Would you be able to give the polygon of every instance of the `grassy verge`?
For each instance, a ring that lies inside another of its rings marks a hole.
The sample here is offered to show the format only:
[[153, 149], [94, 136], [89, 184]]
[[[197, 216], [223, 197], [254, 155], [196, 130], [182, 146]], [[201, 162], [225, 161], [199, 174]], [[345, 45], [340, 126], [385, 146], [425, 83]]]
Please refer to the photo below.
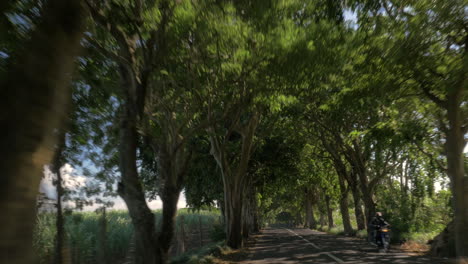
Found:
[[185, 253], [172, 259], [170, 264], [192, 264], [213, 263], [212, 260], [213, 258], [221, 253], [224, 243], [224, 241], [218, 242], [209, 244], [202, 247], [196, 250], [192, 250]]
[[[95, 259], [98, 253], [100, 237], [97, 235], [103, 231], [102, 223], [100, 225], [101, 214], [94, 212], [73, 212], [65, 216], [65, 225], [66, 241], [65, 245], [69, 250], [74, 263], [90, 263], [89, 260]], [[122, 211], [112, 210], [107, 212], [106, 216], [104, 252], [109, 263], [118, 263], [128, 255], [129, 247], [133, 233], [133, 226], [127, 211]], [[219, 210], [193, 212], [187, 209], [183, 209], [178, 211], [176, 222], [176, 233], [178, 232], [183, 222], [185, 231], [188, 235], [193, 230], [199, 230], [200, 225], [204, 228], [210, 230], [210, 237], [214, 242], [224, 238], [223, 229], [219, 227], [220, 215]], [[37, 218], [34, 234], [34, 247], [37, 253], [40, 264], [50, 263], [54, 254], [54, 243], [56, 231], [54, 213], [40, 213]], [[159, 229], [162, 217], [161, 210], [154, 211], [156, 225]]]

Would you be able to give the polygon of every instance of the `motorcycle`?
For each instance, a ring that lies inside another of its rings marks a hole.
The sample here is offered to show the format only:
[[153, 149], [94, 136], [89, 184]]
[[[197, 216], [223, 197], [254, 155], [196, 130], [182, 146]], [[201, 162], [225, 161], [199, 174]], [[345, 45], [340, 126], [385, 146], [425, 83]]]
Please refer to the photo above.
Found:
[[386, 226], [380, 226], [377, 230], [376, 241], [377, 247], [378, 245], [379, 252], [387, 252], [389, 248], [390, 238], [390, 229], [388, 225]]

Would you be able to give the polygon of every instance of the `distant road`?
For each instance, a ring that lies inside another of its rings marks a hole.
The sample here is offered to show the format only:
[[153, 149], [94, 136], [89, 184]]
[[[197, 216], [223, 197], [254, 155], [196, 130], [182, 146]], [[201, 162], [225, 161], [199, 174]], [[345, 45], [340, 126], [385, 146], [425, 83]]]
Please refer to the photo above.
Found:
[[356, 238], [331, 235], [321, 232], [313, 231], [309, 229], [285, 228], [266, 228], [258, 236], [254, 245], [250, 245], [250, 253], [248, 259], [240, 263], [243, 264], [294, 264], [313, 263], [317, 264], [334, 263], [402, 263], [412, 263], [417, 264], [421, 263], [444, 264], [452, 263], [447, 260], [414, 255], [395, 250], [391, 250], [387, 253], [378, 253], [376, 248], [364, 241]]

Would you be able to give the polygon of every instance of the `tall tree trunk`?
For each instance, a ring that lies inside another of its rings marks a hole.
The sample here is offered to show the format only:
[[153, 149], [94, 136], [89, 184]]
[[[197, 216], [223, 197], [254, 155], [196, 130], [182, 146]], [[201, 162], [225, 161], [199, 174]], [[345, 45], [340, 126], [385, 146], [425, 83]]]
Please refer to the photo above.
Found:
[[60, 170], [62, 166], [63, 162], [63, 153], [65, 146], [65, 131], [66, 125], [63, 125], [62, 129], [58, 130], [59, 134], [53, 162], [51, 165], [51, 170], [57, 177], [54, 183], [56, 187], [57, 199], [56, 210], [56, 230], [55, 245], [55, 249], [54, 264], [61, 264], [66, 262], [63, 255], [64, 245], [64, 221], [62, 204], [62, 200], [64, 192], [62, 182], [62, 175]]
[[[348, 172], [346, 166], [342, 160], [341, 156], [332, 143], [328, 141], [324, 135], [321, 135], [321, 139], [323, 146], [327, 149], [328, 153], [332, 156], [332, 158], [336, 172], [337, 172], [340, 190], [341, 195], [339, 203], [344, 229], [345, 234], [352, 234], [352, 229], [349, 212], [348, 205], [348, 190], [345, 182], [348, 178]], [[341, 144], [344, 144], [338, 135], [337, 139], [340, 139], [338, 142]]]
[[355, 209], [355, 214], [357, 226], [357, 230], [365, 230], [366, 228], [366, 220], [364, 214], [362, 210], [360, 193], [356, 183], [354, 183], [351, 187], [352, 192], [353, 196], [353, 200]]
[[128, 100], [124, 106], [124, 113], [121, 121], [120, 134], [120, 162], [121, 180], [118, 185], [118, 192], [127, 205], [134, 229], [136, 250], [135, 255], [135, 264], [152, 263], [159, 263], [158, 252], [158, 245], [157, 241], [154, 215], [149, 208], [146, 202], [144, 193], [140, 182], [136, 163], [137, 145], [136, 116], [135, 109]]
[[349, 212], [348, 205], [348, 192], [346, 187], [345, 182], [342, 176], [339, 176], [339, 182], [341, 194], [340, 200], [339, 205], [340, 203], [340, 212], [341, 212], [344, 229], [345, 234], [351, 234], [352, 232], [352, 227], [351, 225]]
[[368, 241], [372, 241], [374, 239], [371, 237], [372, 233], [372, 227], [369, 223], [375, 215], [376, 211], [375, 207], [376, 205], [373, 199], [373, 186], [370, 186], [366, 171], [366, 169], [362, 160], [361, 153], [354, 153], [359, 157], [352, 160], [354, 164], [353, 173], [357, 174], [359, 178], [359, 185], [361, 190], [362, 198], [365, 208], [365, 212], [367, 227]]
[[447, 115], [449, 122], [449, 126], [446, 139], [447, 163], [447, 168], [448, 174], [451, 180], [451, 187], [453, 195], [455, 233], [456, 254], [461, 263], [464, 260], [468, 260], [468, 239], [465, 237], [468, 232], [468, 177], [464, 171], [464, 156], [463, 151], [466, 144], [464, 137], [464, 132], [462, 115], [460, 105], [462, 91], [459, 90], [449, 94], [447, 108]]
[[0, 181], [0, 211], [4, 213], [0, 220], [0, 263], [13, 263], [17, 264], [34, 263], [32, 240], [35, 215], [36, 198], [44, 165], [51, 162], [55, 140], [54, 129], [60, 129], [70, 93], [68, 88], [69, 78], [73, 69], [74, 57], [78, 55], [84, 19], [84, 11], [78, 0], [63, 1], [57, 0], [51, 0], [46, 3], [42, 21], [35, 28], [29, 41], [25, 47], [24, 51], [11, 67], [4, 80], [0, 85], [2, 92], [2, 96], [0, 100], [0, 130], [4, 132], [0, 140], [0, 168], [1, 172]]
[[57, 176], [56, 184], [57, 196], [57, 204], [56, 227], [56, 236], [55, 255], [55, 259], [54, 263], [59, 264], [64, 263], [63, 257], [64, 235], [64, 221], [62, 209], [63, 186], [62, 185], [62, 176], [60, 170], [60, 164], [62, 164], [58, 162], [54, 164], [55, 169], [54, 169]]
[[250, 231], [250, 216], [249, 203], [247, 199], [245, 199], [243, 203], [243, 216], [244, 216], [242, 220], [242, 235], [244, 242], [246, 241], [249, 236]]
[[303, 226], [304, 222], [303, 224], [301, 212], [300, 210], [297, 210], [296, 215], [296, 226]]
[[325, 215], [325, 213], [321, 210], [319, 210], [320, 215], [319, 216], [319, 220], [320, 228], [323, 228], [326, 224], [327, 226], [327, 221]]
[[367, 194], [363, 195], [365, 208], [366, 216], [367, 227], [368, 241], [372, 241], [374, 239], [371, 237], [372, 233], [372, 227], [369, 223], [375, 215], [376, 211], [375, 208], [375, 204], [372, 197], [368, 192]]
[[257, 190], [253, 189], [253, 194], [251, 198], [252, 200], [252, 229], [253, 233], [258, 233], [260, 230], [260, 222], [258, 208], [257, 200], [256, 195], [256, 191]]
[[316, 229], [317, 227], [317, 223], [314, 215], [313, 204], [313, 195], [311, 190], [306, 190], [305, 196], [305, 200], [306, 218], [306, 226], [307, 228]]
[[174, 236], [175, 230], [175, 223], [177, 212], [177, 204], [179, 199], [180, 193], [180, 189], [173, 186], [165, 186], [163, 193], [161, 197], [163, 203], [162, 220], [161, 228], [158, 239], [160, 247], [159, 250], [160, 254], [158, 263], [169, 263], [169, 252], [171, 243]]
[[253, 198], [254, 198], [252, 182], [250, 181], [248, 182], [250, 183], [245, 186], [246, 188], [244, 192], [243, 211], [243, 228], [242, 228], [244, 243], [253, 231], [254, 227], [253, 218], [254, 218], [253, 213]]
[[228, 246], [235, 249], [243, 247], [243, 241], [242, 232], [243, 234], [242, 223], [243, 214], [242, 205], [242, 193], [235, 188], [234, 190], [229, 190], [225, 191], [226, 193], [225, 199], [226, 217], [227, 221], [226, 230], [227, 240], [226, 242]]
[[328, 221], [328, 225], [329, 229], [333, 228], [335, 226], [334, 223], [333, 217], [333, 213], [332, 209], [330, 205], [330, 197], [331, 196], [327, 195], [325, 197], [327, 213]]
[[226, 244], [232, 248], [236, 249], [242, 247], [242, 224], [243, 212], [242, 208], [243, 202], [243, 191], [247, 182], [247, 170], [250, 159], [253, 146], [254, 135], [260, 119], [260, 113], [254, 112], [245, 126], [235, 128], [242, 135], [241, 147], [239, 155], [239, 161], [233, 165], [228, 159], [228, 155], [226, 147], [230, 135], [232, 131], [228, 131], [221, 139], [217, 136], [213, 126], [207, 129], [210, 135], [211, 148], [210, 152], [215, 159], [222, 173], [224, 192], [226, 231], [227, 239]]
[[[190, 153], [185, 146], [186, 141], [182, 141], [182, 138], [187, 138], [191, 135], [184, 137], [173, 131], [176, 131], [177, 124], [170, 114], [165, 122], [159, 125], [165, 130], [165, 135], [161, 140], [153, 139], [152, 144], [153, 152], [157, 155], [158, 171], [160, 175], [162, 188], [160, 196], [163, 204], [161, 229], [158, 234], [158, 263], [168, 263], [170, 247], [175, 234], [175, 228], [178, 202], [191, 157]], [[172, 120], [167, 124], [167, 120]]]

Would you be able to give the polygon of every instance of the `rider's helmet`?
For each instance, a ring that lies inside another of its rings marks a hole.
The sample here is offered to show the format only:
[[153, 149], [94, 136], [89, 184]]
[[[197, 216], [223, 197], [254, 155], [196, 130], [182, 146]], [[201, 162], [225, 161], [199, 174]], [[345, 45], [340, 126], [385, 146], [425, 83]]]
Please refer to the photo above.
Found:
[[382, 217], [382, 213], [380, 212], [376, 212], [376, 215], [375, 216], [379, 218]]

